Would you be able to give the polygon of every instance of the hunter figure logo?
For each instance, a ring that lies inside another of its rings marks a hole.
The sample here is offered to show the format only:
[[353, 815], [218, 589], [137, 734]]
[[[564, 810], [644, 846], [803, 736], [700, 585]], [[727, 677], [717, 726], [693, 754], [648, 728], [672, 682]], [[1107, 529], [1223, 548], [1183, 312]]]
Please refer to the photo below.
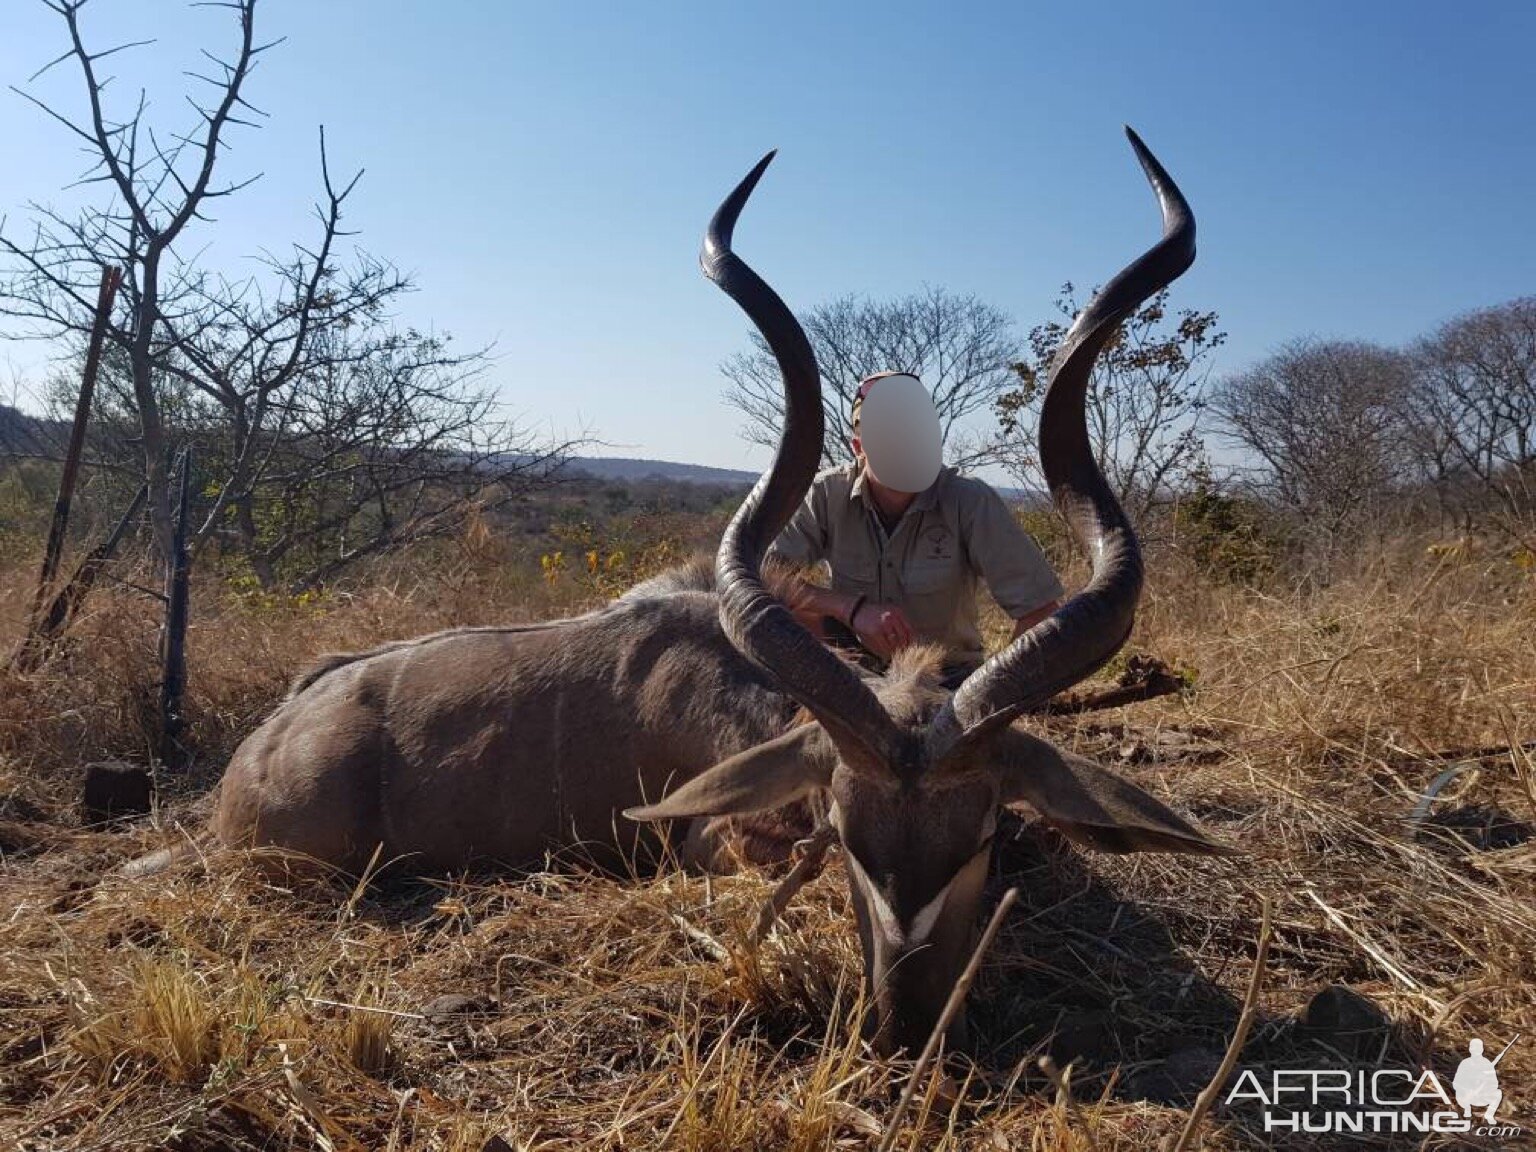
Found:
[[1255, 1101], [1263, 1110], [1264, 1130], [1300, 1133], [1459, 1133], [1479, 1137], [1510, 1138], [1521, 1134], [1521, 1127], [1497, 1121], [1497, 1113], [1505, 1100], [1497, 1069], [1504, 1056], [1520, 1037], [1517, 1033], [1492, 1060], [1485, 1057], [1482, 1039], [1470, 1039], [1467, 1057], [1459, 1063], [1448, 1091], [1434, 1071], [1398, 1068], [1346, 1069], [1272, 1069], [1266, 1079], [1253, 1069], [1244, 1069], [1226, 1098], [1228, 1106]]
[[940, 525], [929, 529], [923, 534], [922, 543], [924, 549], [925, 557], [929, 559], [953, 559], [953, 537], [947, 527]]
[[1496, 1067], [1514, 1041], [1510, 1041], [1494, 1060], [1490, 1061], [1483, 1055], [1484, 1047], [1482, 1039], [1474, 1038], [1469, 1043], [1469, 1056], [1460, 1063], [1453, 1079], [1453, 1088], [1457, 1102], [1469, 1119], [1474, 1109], [1486, 1109], [1482, 1119], [1489, 1125], [1494, 1124], [1496, 1111], [1503, 1099], [1503, 1094], [1499, 1087]]

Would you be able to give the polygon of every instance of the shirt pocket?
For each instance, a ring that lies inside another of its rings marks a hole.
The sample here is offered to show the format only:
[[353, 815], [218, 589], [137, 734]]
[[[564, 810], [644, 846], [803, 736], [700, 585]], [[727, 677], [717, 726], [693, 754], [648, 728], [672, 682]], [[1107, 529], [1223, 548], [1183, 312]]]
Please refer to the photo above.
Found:
[[870, 556], [858, 554], [838, 554], [834, 552], [830, 562], [833, 590], [863, 595], [872, 599], [876, 597], [879, 581], [878, 560]]
[[960, 579], [957, 562], [951, 558], [910, 562], [901, 573], [901, 583], [906, 592], [913, 596], [926, 596], [948, 593], [956, 595], [960, 592]]
[[955, 642], [955, 621], [961, 610], [961, 602], [966, 593], [965, 582], [958, 562], [954, 558], [909, 561], [900, 573], [903, 592], [901, 601], [909, 620], [921, 641], [952, 646]]

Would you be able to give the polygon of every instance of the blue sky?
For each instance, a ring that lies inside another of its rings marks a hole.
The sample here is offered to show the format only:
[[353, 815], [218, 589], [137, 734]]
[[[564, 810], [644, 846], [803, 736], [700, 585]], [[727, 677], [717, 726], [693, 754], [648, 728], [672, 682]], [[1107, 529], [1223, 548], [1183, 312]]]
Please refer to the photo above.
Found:
[[[1156, 236], [1156, 211], [1119, 128], [1132, 123], [1181, 182], [1199, 218], [1201, 258], [1176, 289], [1176, 304], [1218, 311], [1229, 334], [1218, 368], [1236, 369], [1291, 336], [1314, 333], [1401, 342], [1462, 310], [1536, 292], [1536, 91], [1531, 85], [1536, 6], [1528, 3], [1099, 4], [1091, 19], [1073, 4], [563, 4], [261, 0], [257, 32], [288, 39], [266, 57], [247, 91], [271, 117], [262, 130], [236, 132], [224, 172], [264, 175], [196, 236], [209, 263], [234, 268], [257, 251], [312, 234], [307, 214], [318, 186], [316, 127], [325, 123], [335, 168], [367, 168], [347, 218], [362, 245], [412, 271], [419, 285], [402, 318], [498, 347], [494, 376], [510, 408], [541, 429], [595, 432], [617, 453], [757, 468], [765, 458], [737, 438], [738, 416], [721, 402], [720, 361], [745, 343], [745, 321], [696, 271], [697, 240], [716, 201], [766, 149], [782, 150], [738, 231], [738, 248], [798, 308], [847, 292], [886, 297], [931, 284], [978, 295], [1014, 315], [1022, 331], [1047, 316], [1057, 286], [1100, 282]], [[99, 47], [152, 34], [158, 43], [112, 60], [120, 102], [147, 85], [157, 123], [184, 124], [182, 68], [198, 66], [197, 49], [234, 43], [229, 14], [160, 0], [97, 0], [84, 13], [88, 39]], [[0, 94], [0, 206], [10, 229], [25, 228], [27, 200], [66, 204], [81, 161], [72, 141], [17, 95]], [[72, 111], [81, 105], [77, 77], [62, 66], [28, 86], [26, 77], [64, 48], [57, 19], [39, 5], [7, 0], [0, 78]], [[36, 378], [41, 349], [13, 343], [0, 354], [15, 373]]]

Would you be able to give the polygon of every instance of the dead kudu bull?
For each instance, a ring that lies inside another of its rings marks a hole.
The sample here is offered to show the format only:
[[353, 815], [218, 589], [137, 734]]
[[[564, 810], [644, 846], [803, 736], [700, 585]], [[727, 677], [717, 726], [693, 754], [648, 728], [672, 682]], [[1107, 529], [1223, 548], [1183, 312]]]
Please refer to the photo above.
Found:
[[[476, 859], [531, 863], [551, 848], [583, 842], [629, 848], [639, 820], [715, 817], [773, 810], [820, 791], [843, 846], [880, 1050], [921, 1047], [972, 944], [998, 806], [1024, 802], [1081, 843], [1109, 851], [1222, 851], [1189, 823], [1134, 786], [1011, 725], [1020, 714], [1091, 674], [1121, 647], [1130, 629], [1143, 578], [1137, 539], [1092, 457], [1085, 425], [1084, 395], [1096, 355], [1125, 316], [1189, 267], [1194, 255], [1194, 218], [1172, 179], [1132, 133], [1131, 140], [1163, 209], [1164, 239], [1113, 280], [1079, 317], [1052, 367], [1040, 434], [1044, 470], [1055, 500], [1093, 562], [1092, 581], [1057, 612], [988, 661], [951, 696], [922, 660], [899, 661], [883, 679], [863, 676], [818, 643], [762, 585], [761, 559], [814, 479], [824, 438], [819, 378], [811, 346], [786, 305], [731, 249], [732, 228], [772, 155], [736, 188], [710, 223], [702, 255], [703, 270], [746, 311], [772, 347], [785, 380], [785, 425], [774, 462], [723, 536], [713, 582], [676, 575], [650, 582], [592, 615], [540, 625], [455, 631], [323, 662], [236, 752], [223, 781], [214, 828], [223, 844], [293, 850], [355, 873], [379, 853], [425, 872], [461, 867]], [[952, 1028], [951, 1043], [963, 1041], [963, 1016]], [[802, 707], [815, 722], [794, 722]]]

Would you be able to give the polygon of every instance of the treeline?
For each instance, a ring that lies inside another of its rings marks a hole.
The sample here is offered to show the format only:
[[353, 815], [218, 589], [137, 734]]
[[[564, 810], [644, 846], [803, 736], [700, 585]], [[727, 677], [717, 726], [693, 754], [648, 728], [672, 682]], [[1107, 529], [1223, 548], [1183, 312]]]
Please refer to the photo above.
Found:
[[1312, 563], [1325, 567], [1360, 542], [1403, 527], [1430, 524], [1442, 531], [1493, 534], [1525, 559], [1536, 554], [1536, 299], [1528, 297], [1461, 315], [1401, 349], [1357, 341], [1302, 339], [1288, 343], [1251, 368], [1218, 379], [1209, 393], [1214, 433], [1239, 446], [1251, 462], [1235, 471], [1232, 480], [1276, 509], [1291, 538]]
[[[1179, 543], [1210, 570], [1247, 581], [1271, 574], [1327, 579], [1352, 554], [1406, 530], [1490, 538], [1527, 566], [1536, 554], [1536, 296], [1467, 313], [1399, 349], [1352, 340], [1297, 339], [1244, 370], [1220, 375], [1214, 365], [1226, 338], [1216, 312], [1174, 307], [1165, 291], [1128, 317], [1096, 363], [1087, 398], [1088, 428], [1109, 480], [1149, 546]], [[843, 296], [800, 315], [818, 357], [829, 424], [827, 462], [849, 459], [851, 402], [862, 378], [894, 368], [918, 374], [932, 392], [944, 426], [947, 459], [958, 467], [1002, 466], [1024, 490], [1044, 494], [1035, 435], [1050, 366], [1081, 304], [1070, 283], [1056, 300], [1055, 315], [1019, 338], [1009, 315], [986, 302], [938, 288], [884, 302]], [[781, 418], [777, 365], [759, 337], [724, 364], [726, 399], [745, 415], [747, 439], [771, 443]], [[1056, 531], [1048, 517], [1032, 517], [1032, 527], [1049, 536]]]

